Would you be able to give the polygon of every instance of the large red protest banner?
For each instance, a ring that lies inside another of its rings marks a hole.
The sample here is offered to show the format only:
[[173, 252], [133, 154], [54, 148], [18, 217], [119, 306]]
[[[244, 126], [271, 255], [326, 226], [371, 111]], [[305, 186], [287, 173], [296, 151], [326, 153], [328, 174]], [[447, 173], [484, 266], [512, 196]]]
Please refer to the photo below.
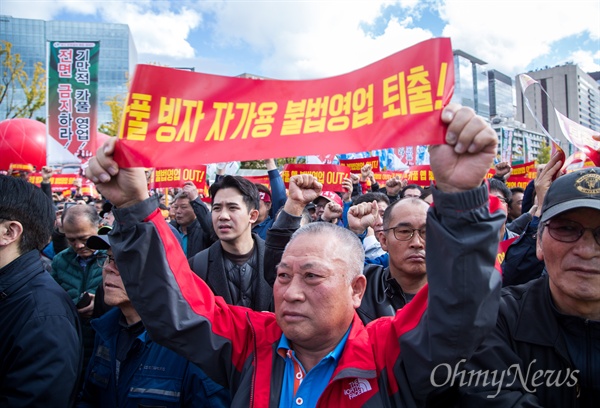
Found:
[[115, 155], [116, 162], [125, 167], [173, 167], [181, 164], [184, 158], [190, 164], [362, 151], [409, 145], [443, 144], [445, 129], [440, 120], [440, 111], [451, 99], [454, 87], [454, 73], [452, 47], [449, 38], [440, 38], [425, 41], [354, 72], [326, 79], [298, 81], [263, 80], [218, 76], [147, 65], [138, 65], [131, 85]]

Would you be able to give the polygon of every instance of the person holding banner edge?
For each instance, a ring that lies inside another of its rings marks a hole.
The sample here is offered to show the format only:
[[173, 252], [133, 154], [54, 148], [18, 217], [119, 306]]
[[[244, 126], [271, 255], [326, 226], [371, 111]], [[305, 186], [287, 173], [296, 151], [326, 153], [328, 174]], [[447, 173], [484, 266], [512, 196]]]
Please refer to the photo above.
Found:
[[[112, 157], [116, 140], [109, 140], [90, 161], [86, 176], [98, 183], [99, 191], [116, 205], [116, 225], [109, 237], [126, 288], [148, 331], [157, 342], [172, 348], [200, 366], [214, 380], [229, 387], [232, 393], [232, 407], [288, 406], [292, 401], [310, 406], [407, 406], [425, 402], [434, 389], [430, 381], [431, 370], [439, 363], [453, 364], [468, 357], [492, 328], [497, 314], [500, 278], [494, 267], [499, 228], [504, 217], [495, 199], [489, 198], [484, 178], [496, 153], [497, 134], [470, 109], [450, 104], [441, 112], [442, 121], [448, 125], [446, 143], [431, 147], [432, 168], [437, 184], [434, 192], [436, 205], [429, 210], [427, 222], [432, 249], [426, 254], [430, 288], [423, 290], [393, 318], [380, 319], [365, 328], [354, 311], [360, 304], [365, 287], [360, 243], [350, 231], [325, 223], [311, 223], [299, 230], [284, 252], [274, 289], [275, 314], [255, 312], [227, 304], [213, 295], [205, 284], [189, 269], [185, 258], [157, 209], [157, 203], [150, 198], [140, 169], [119, 169]], [[306, 377], [294, 393], [295, 367], [301, 367]], [[332, 240], [337, 234], [349, 234], [348, 239]], [[333, 358], [321, 359], [331, 352]]]

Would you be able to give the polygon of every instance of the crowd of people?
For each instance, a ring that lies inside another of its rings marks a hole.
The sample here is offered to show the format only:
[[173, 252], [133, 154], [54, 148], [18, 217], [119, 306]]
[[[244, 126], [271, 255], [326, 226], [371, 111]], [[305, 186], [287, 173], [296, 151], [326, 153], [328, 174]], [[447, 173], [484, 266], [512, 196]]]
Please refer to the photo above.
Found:
[[[144, 169], [119, 168], [112, 158], [116, 139], [109, 140], [88, 165], [85, 176], [95, 183], [103, 199], [91, 200], [74, 189], [68, 200], [51, 193], [50, 170], [44, 168], [41, 189], [20, 178], [0, 174], [0, 317], [3, 329], [0, 338], [0, 406], [15, 407], [180, 407], [380, 407], [384, 406], [465, 407], [592, 407], [600, 398], [600, 168], [585, 168], [562, 176], [560, 156], [553, 156], [527, 189], [510, 189], [505, 185], [511, 165], [498, 162], [493, 179], [485, 179], [496, 155], [497, 133], [470, 109], [449, 104], [440, 116], [448, 128], [445, 144], [429, 147], [435, 183], [425, 189], [394, 177], [379, 187], [368, 164], [343, 182], [343, 193], [326, 191], [312, 174], [292, 175], [287, 192], [273, 159], [265, 160], [271, 187], [255, 184], [242, 177], [219, 174], [210, 188], [210, 203], [203, 202], [191, 182], [170, 196], [149, 190]], [[500, 241], [512, 240], [499, 271], [496, 264]]]

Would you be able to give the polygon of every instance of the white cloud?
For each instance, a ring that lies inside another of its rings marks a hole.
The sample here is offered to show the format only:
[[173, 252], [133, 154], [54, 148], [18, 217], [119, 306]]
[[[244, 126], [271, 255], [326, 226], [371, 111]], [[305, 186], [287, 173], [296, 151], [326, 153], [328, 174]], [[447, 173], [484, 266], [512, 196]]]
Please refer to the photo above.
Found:
[[342, 74], [362, 67], [427, 38], [431, 37], [431, 33], [421, 29], [412, 30], [407, 28], [395, 19], [391, 20], [383, 35], [375, 38], [361, 28], [361, 24], [371, 24], [380, 14], [381, 6], [390, 2], [376, 1], [361, 1], [339, 2], [329, 1], [316, 3], [310, 2], [266, 2], [218, 3], [211, 11], [216, 14], [215, 37], [223, 47], [237, 47], [244, 43], [262, 55], [261, 71], [255, 74], [284, 79], [302, 79], [323, 77]]
[[569, 59], [580, 67], [583, 71], [588, 72], [596, 72], [600, 71], [600, 50], [593, 54], [593, 53], [581, 50], [579, 50], [572, 53], [569, 57]]
[[0, 14], [7, 15], [18, 18], [25, 18], [47, 20], [51, 20], [62, 11], [67, 11], [85, 15], [92, 15], [96, 13], [98, 7], [101, 3], [97, 1], [83, 1], [61, 0], [52, 1], [44, 0], [22, 1], [24, 0], [2, 0], [0, 3]]
[[600, 36], [600, 3], [595, 0], [543, 1], [508, 0], [501, 1], [489, 0], [485, 1], [447, 0], [441, 12], [448, 23], [442, 35], [451, 37], [455, 48], [459, 48], [486, 61], [495, 68], [510, 75], [525, 71], [528, 64], [536, 58], [550, 55], [556, 42], [566, 37], [587, 33], [597, 41]]
[[[201, 15], [196, 11], [183, 6], [177, 11], [163, 8], [167, 3], [162, 4], [161, 9], [152, 9], [147, 7], [153, 4], [146, 2], [123, 2], [120, 7], [115, 7], [109, 1], [102, 5], [101, 13], [106, 21], [128, 24], [135, 40], [137, 51], [142, 54], [149, 54], [157, 56], [164, 56], [182, 58], [188, 58], [196, 56], [194, 50], [187, 39], [190, 31], [198, 26], [202, 20]], [[159, 7], [162, 2], [158, 2]]]
[[[367, 0], [277, 1], [239, 0], [235, 1], [145, 0], [78, 1], [72, 0], [0, 0], [0, 13], [18, 17], [51, 20], [68, 12], [73, 22], [80, 14], [83, 21], [100, 21], [126, 23], [130, 26], [141, 61], [152, 61], [180, 66], [195, 66], [201, 71], [231, 75], [244, 72], [284, 79], [304, 79], [339, 75], [360, 68], [425, 39], [435, 36], [451, 36], [453, 46], [488, 62], [488, 66], [512, 76], [525, 71], [532, 62], [554, 65], [570, 61], [596, 69], [600, 63], [600, 2], [596, 0], [422, 0]], [[438, 14], [442, 16], [443, 22], [422, 21], [422, 17]], [[564, 37], [572, 41], [572, 47], [556, 46]]]

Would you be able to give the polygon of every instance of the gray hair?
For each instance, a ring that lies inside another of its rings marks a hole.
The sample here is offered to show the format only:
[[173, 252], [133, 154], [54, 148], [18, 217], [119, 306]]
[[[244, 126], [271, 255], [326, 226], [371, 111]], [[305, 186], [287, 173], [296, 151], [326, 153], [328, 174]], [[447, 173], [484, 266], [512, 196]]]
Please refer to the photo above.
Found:
[[294, 232], [287, 245], [286, 249], [294, 240], [303, 235], [308, 235], [329, 234], [335, 241], [337, 250], [342, 252], [342, 259], [346, 260], [348, 267], [348, 281], [349, 283], [357, 276], [361, 275], [364, 267], [365, 255], [361, 241], [354, 233], [347, 229], [327, 222], [313, 222], [303, 226]]

